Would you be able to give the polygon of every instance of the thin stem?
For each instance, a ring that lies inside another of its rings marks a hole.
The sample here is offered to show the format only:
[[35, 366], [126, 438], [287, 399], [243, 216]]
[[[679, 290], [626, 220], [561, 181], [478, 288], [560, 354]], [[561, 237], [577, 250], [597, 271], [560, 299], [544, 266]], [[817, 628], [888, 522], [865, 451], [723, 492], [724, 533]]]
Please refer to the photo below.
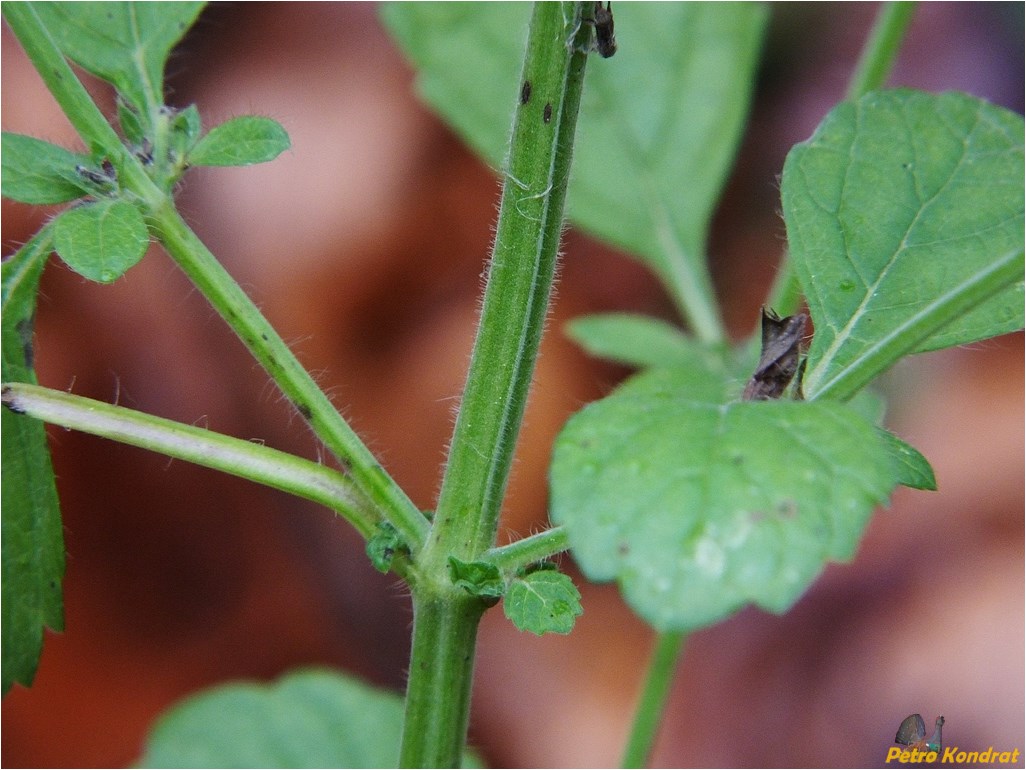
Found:
[[[884, 2], [863, 48], [848, 86], [846, 99], [853, 101], [872, 90], [883, 87], [890, 73], [915, 10], [916, 2]], [[783, 315], [791, 314], [797, 310], [800, 293], [800, 287], [793, 269], [789, 252], [785, 252], [782, 258], [777, 277], [768, 299], [769, 305]]]
[[494, 543], [500, 508], [535, 363], [555, 271], [571, 157], [591, 27], [582, 22], [582, 5], [592, 11], [592, 4], [539, 2], [534, 5], [521, 81], [518, 87], [511, 145], [479, 327], [431, 532], [418, 564], [418, 580], [413, 589], [414, 629], [401, 756], [402, 766], [455, 767], [460, 763], [468, 719], [477, 623], [487, 605], [454, 585], [449, 572], [449, 557], [475, 561]]
[[47, 422], [125, 443], [242, 477], [316, 502], [334, 510], [348, 520], [367, 538], [374, 533], [377, 519], [372, 508], [349, 477], [331, 468], [259, 444], [61, 391], [24, 383], [3, 384], [2, 403], [9, 409]]
[[392, 525], [400, 532], [415, 555], [423, 545], [430, 524], [359, 439], [245, 293], [179, 216], [165, 194], [151, 181], [137, 159], [123, 147], [117, 135], [86, 92], [29, 3], [3, 3], [3, 13], [48, 87], [91, 151], [106, 155], [116, 164], [122, 185], [136, 195], [150, 224], [170, 254], [252, 352], [333, 454], [350, 469], [352, 476]]
[[628, 741], [622, 762], [623, 768], [640, 768], [645, 766], [654, 745], [672, 683], [677, 663], [686, 635], [681, 632], [666, 632], [658, 635]]
[[898, 53], [905, 34], [914, 14], [916, 6], [916, 2], [888, 2], [882, 6], [851, 78], [846, 96], [847, 100], [854, 101], [870, 91], [881, 88], [885, 85]]
[[482, 555], [482, 559], [491, 563], [507, 574], [519, 569], [546, 559], [566, 550], [569, 546], [568, 534], [561, 525], [519, 540], [507, 545], [490, 549]]
[[379, 511], [401, 534], [414, 555], [421, 549], [430, 524], [345, 421], [285, 343], [248, 297], [169, 203], [150, 213], [151, 224], [168, 252], [211, 304], [235, 332], [326, 446], [348, 470], [349, 474]]

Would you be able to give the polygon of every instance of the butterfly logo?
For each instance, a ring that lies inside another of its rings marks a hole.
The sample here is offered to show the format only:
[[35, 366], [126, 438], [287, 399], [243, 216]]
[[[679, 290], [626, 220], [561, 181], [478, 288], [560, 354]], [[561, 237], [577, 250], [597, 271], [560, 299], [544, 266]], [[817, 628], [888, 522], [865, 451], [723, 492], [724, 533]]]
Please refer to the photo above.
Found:
[[911, 714], [903, 720], [895, 736], [895, 743], [907, 746], [911, 749], [938, 752], [942, 749], [942, 727], [945, 721], [944, 716], [938, 716], [935, 721], [935, 729], [933, 734], [927, 741], [926, 737], [926, 726], [921, 714]]

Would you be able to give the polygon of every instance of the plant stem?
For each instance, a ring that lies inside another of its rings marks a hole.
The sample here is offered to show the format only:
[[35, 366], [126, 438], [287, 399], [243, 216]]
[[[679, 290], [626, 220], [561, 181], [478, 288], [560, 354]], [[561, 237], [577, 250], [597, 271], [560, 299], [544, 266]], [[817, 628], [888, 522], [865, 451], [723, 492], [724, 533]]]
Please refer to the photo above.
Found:
[[460, 763], [468, 718], [477, 622], [486, 604], [454, 585], [449, 570], [450, 556], [468, 562], [479, 559], [494, 542], [501, 505], [541, 337], [555, 271], [567, 183], [591, 27], [581, 21], [583, 3], [538, 3], [532, 14], [495, 239], [475, 345], [432, 528], [418, 564], [418, 580], [413, 589], [414, 629], [401, 758], [402, 766], [455, 767]]
[[429, 523], [340, 415], [285, 343], [248, 297], [168, 202], [150, 213], [150, 222], [169, 254], [239, 337], [326, 446], [347, 469], [349, 474], [382, 516], [398, 530], [414, 555], [420, 550], [427, 535]]
[[413, 651], [406, 697], [407, 701], [400, 758], [400, 768], [460, 767], [469, 719], [473, 664], [478, 623], [486, 606], [462, 589], [453, 588], [446, 594], [434, 594], [424, 597], [426, 592], [416, 587], [414, 599]]
[[482, 555], [482, 559], [491, 563], [506, 573], [514, 572], [518, 569], [541, 561], [565, 550], [569, 547], [568, 536], [563, 526], [558, 526], [516, 541], [507, 545], [490, 549]]
[[169, 253], [253, 353], [332, 453], [350, 470], [352, 476], [385, 518], [399, 531], [415, 555], [423, 545], [430, 524], [359, 439], [245, 293], [183, 221], [165, 194], [151, 181], [137, 159], [123, 147], [117, 135], [87, 93], [29, 3], [3, 3], [3, 13], [56, 100], [92, 152], [105, 155], [115, 162], [122, 185], [136, 195], [151, 225]]
[[[889, 75], [916, 7], [916, 2], [885, 2], [880, 10], [858, 60], [847, 89], [846, 100], [855, 101], [869, 91], [883, 87]], [[797, 311], [800, 288], [792, 267], [789, 253], [785, 252], [781, 261], [777, 277], [768, 299], [768, 305], [784, 316]]]
[[236, 475], [325, 505], [345, 517], [367, 538], [374, 533], [377, 519], [370, 505], [347, 476], [331, 468], [259, 444], [61, 391], [24, 383], [4, 383], [2, 394], [3, 405], [18, 413], [22, 413], [50, 423], [100, 436]]
[[882, 6], [849, 83], [846, 98], [851, 101], [855, 101], [868, 92], [884, 86], [895, 61], [908, 26], [914, 14], [916, 6], [916, 2], [888, 2]]
[[683, 632], [665, 632], [658, 635], [651, 659], [622, 762], [623, 768], [640, 768], [644, 766], [652, 750], [672, 683], [677, 661], [686, 636]]
[[[587, 55], [566, 43], [574, 27], [564, 24], [562, 3], [537, 3], [534, 11], [522, 79], [532, 84], [528, 103], [518, 102], [496, 234], [476, 341], [452, 440], [429, 545], [437, 551], [435, 565], [444, 562], [450, 554], [471, 561], [493, 544], [501, 505], [544, 324], [556, 263], [573, 141]], [[590, 36], [590, 29], [582, 23], [580, 31]]]

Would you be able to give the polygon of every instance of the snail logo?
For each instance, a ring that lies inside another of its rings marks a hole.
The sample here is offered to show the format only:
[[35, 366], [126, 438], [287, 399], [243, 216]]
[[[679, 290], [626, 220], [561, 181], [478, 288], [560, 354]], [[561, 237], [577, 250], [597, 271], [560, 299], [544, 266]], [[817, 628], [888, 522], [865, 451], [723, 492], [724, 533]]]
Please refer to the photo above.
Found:
[[935, 723], [935, 731], [928, 741], [925, 737], [926, 733], [925, 721], [919, 713], [910, 715], [903, 720], [895, 736], [894, 742], [908, 747], [913, 751], [939, 752], [942, 748], [942, 728], [945, 721], [944, 716], [937, 716]]

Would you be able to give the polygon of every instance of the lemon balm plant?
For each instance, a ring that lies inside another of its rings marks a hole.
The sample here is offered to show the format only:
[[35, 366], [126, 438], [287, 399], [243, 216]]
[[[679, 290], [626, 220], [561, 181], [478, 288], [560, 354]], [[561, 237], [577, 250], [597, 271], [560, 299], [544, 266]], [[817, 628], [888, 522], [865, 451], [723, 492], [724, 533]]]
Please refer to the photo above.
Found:
[[[3, 195], [30, 203], [74, 202], [4, 264], [3, 688], [31, 681], [45, 626], [60, 627], [63, 550], [56, 494], [40, 419], [215, 467], [321, 503], [345, 518], [365, 537], [372, 562], [405, 578], [414, 602], [413, 648], [406, 701], [332, 675], [304, 672], [272, 688], [228, 687], [173, 711], [156, 730], [144, 764], [454, 765], [465, 739], [477, 623], [497, 602], [516, 626], [536, 633], [569, 631], [581, 609], [575, 587], [547, 561], [568, 547], [588, 579], [618, 582], [628, 602], [660, 635], [624, 764], [643, 762], [684, 636], [753, 603], [780, 613], [792, 604], [828, 561], [850, 558], [875, 505], [885, 502], [896, 485], [931, 488], [932, 472], [919, 453], [876, 425], [878, 407], [863, 387], [906, 354], [970, 342], [1022, 327], [1022, 119], [968, 95], [879, 90], [910, 14], [907, 5], [885, 9], [845, 99], [788, 158], [781, 181], [789, 251], [767, 305], [789, 316], [804, 302], [815, 328], [800, 387], [806, 400], [742, 401], [740, 395], [758, 360], [758, 343], [729, 346], [704, 257], [707, 226], [744, 123], [766, 10], [753, 5], [622, 5], [614, 10], [619, 53], [602, 67], [586, 67], [590, 56], [612, 53], [613, 26], [601, 5], [390, 5], [386, 23], [419, 69], [424, 96], [504, 175], [503, 196], [475, 347], [436, 506], [430, 515], [416, 509], [174, 207], [174, 186], [191, 165], [242, 165], [270, 160], [289, 145], [282, 128], [266, 118], [239, 118], [205, 131], [199, 106], [166, 106], [161, 85], [166, 55], [200, 11], [199, 4], [5, 4], [6, 19], [88, 148], [81, 156], [31, 137], [3, 135]], [[157, 240], [243, 341], [344, 471], [240, 440], [34, 385], [32, 325], [40, 272], [52, 251], [87, 279], [110, 283], [138, 261], [151, 239]], [[679, 309], [684, 329], [634, 315], [579, 319], [572, 332], [588, 350], [643, 370], [623, 387], [573, 417], [556, 444], [551, 471], [552, 528], [507, 546], [494, 547], [498, 517], [553, 281], [566, 195], [572, 223], [633, 253], [656, 272]], [[114, 85], [118, 112], [110, 124], [83, 91], [66, 59]]]

